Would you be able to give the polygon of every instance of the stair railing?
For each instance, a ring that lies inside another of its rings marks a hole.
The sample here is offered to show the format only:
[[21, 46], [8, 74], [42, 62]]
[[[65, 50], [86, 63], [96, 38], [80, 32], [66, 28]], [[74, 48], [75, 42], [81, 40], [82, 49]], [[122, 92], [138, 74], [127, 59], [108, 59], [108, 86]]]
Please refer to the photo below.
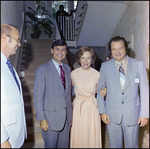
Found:
[[64, 39], [68, 41], [72, 41], [73, 40], [74, 42], [75, 38], [74, 34], [75, 28], [75, 15], [73, 11], [73, 14], [69, 16], [58, 16], [58, 25], [57, 23], [59, 31], [62, 39]]
[[77, 23], [76, 24], [75, 29], [76, 27], [75, 32], [75, 39], [77, 44], [78, 39], [81, 29], [83, 21], [86, 11], [88, 4], [88, 2], [86, 1], [80, 1], [80, 2], [77, 9], [76, 14], [76, 18], [75, 19]]
[[68, 16], [58, 16], [58, 22], [57, 26], [62, 40], [63, 39], [67, 41], [75, 41], [76, 44], [78, 39], [78, 38], [81, 28], [85, 14], [88, 4], [88, 1], [78, 1], [78, 3], [76, 9], [71, 11], [71, 14]]

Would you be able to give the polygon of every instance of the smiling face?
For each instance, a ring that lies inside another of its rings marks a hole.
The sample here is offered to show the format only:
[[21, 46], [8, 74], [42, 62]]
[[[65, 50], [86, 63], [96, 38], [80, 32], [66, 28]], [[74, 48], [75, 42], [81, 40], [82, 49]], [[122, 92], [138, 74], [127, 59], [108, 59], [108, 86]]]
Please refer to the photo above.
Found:
[[61, 64], [63, 60], [63, 58], [64, 60], [67, 54], [66, 46], [56, 46], [52, 49], [51, 47], [51, 54], [53, 55], [53, 59], [59, 64]]
[[126, 50], [124, 44], [122, 40], [118, 41], [115, 42], [113, 41], [111, 44], [111, 50], [112, 56], [115, 60], [119, 62], [123, 61], [126, 56]]
[[85, 51], [87, 52], [84, 52], [82, 56], [80, 58], [80, 62], [82, 69], [86, 70], [90, 69], [90, 68], [92, 61], [92, 57], [90, 52], [89, 51]]

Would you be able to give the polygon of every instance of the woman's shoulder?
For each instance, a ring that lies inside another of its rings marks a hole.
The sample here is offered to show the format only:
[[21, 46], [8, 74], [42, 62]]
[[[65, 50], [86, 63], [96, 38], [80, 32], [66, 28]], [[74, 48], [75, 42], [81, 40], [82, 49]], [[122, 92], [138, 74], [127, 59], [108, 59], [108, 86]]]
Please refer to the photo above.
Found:
[[91, 67], [91, 71], [94, 73], [99, 74], [100, 72], [95, 69]]
[[75, 73], [80, 71], [80, 67], [78, 68], [77, 68], [71, 71], [71, 73]]
[[80, 68], [78, 68], [74, 69], [72, 72], [71, 70], [71, 75], [78, 73], [80, 73]]
[[99, 78], [100, 76], [100, 72], [93, 68], [91, 68], [92, 76], [96, 76], [94, 77]]

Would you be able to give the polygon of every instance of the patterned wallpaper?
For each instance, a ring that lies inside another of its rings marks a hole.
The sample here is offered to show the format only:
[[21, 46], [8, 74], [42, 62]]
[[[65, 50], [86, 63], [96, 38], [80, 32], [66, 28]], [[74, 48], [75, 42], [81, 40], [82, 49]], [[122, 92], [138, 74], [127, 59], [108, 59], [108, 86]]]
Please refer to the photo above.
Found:
[[[148, 68], [149, 58], [148, 59], [149, 52], [148, 54], [149, 36], [149, 1], [138, 1], [138, 3], [136, 2], [132, 4], [134, 5], [128, 5], [118, 24], [115, 29], [111, 37], [117, 36], [118, 35], [123, 36], [126, 40], [131, 42], [130, 46], [133, 52], [130, 56], [136, 58], [134, 59], [142, 60], [144, 63], [146, 68]], [[132, 55], [134, 52], [134, 56]], [[132, 42], [133, 40], [133, 44]]]

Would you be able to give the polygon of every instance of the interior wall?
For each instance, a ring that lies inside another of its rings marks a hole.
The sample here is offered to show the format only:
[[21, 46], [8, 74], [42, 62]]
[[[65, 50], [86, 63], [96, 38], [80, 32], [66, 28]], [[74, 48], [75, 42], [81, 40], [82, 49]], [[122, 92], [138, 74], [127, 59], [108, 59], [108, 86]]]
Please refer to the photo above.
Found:
[[[17, 27], [19, 31], [20, 32], [21, 32], [22, 18], [22, 12], [25, 12], [26, 5], [25, 1], [1, 1], [1, 24], [12, 24], [16, 26], [17, 26]], [[16, 57], [19, 51], [19, 49], [18, 47], [17, 54], [11, 56], [10, 59], [13, 66], [15, 65], [15, 61], [17, 57]]]
[[[77, 46], [81, 46], [84, 44], [88, 46], [106, 46], [107, 42], [107, 41], [113, 32], [116, 26], [120, 19], [126, 8], [126, 5], [123, 3], [119, 3], [111, 1], [91, 1], [87, 3], [88, 5], [84, 18], [79, 35], [77, 43]], [[78, 18], [79, 14], [78, 16], [77, 14], [77, 20]], [[80, 6], [79, 8], [81, 8]]]
[[146, 68], [148, 69], [149, 61], [148, 44], [149, 46], [149, 1], [141, 1], [136, 4], [135, 2], [135, 5], [128, 5], [125, 11], [117, 25], [111, 37], [117, 36], [118, 35], [122, 36], [128, 41], [130, 41], [130, 46], [132, 50], [130, 53], [132, 58], [133, 56], [135, 59], [142, 60], [144, 63]]
[[25, 1], [1, 1], [1, 24], [5, 24], [4, 23], [8, 24], [12, 24], [18, 27], [19, 32], [21, 28], [22, 15], [22, 12], [25, 12], [25, 8], [26, 6]]

